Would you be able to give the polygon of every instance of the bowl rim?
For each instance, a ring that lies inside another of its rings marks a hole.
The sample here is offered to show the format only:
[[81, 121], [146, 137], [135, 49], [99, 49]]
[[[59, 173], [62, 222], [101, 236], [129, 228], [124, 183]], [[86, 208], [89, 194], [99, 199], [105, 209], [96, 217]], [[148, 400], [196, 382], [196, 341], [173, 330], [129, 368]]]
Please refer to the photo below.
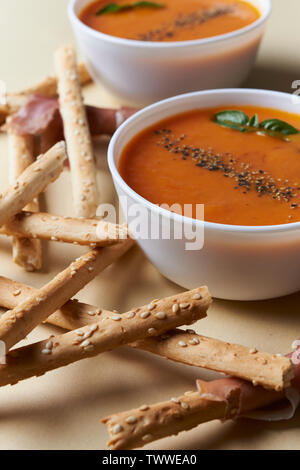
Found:
[[[271, 0], [262, 0], [265, 4], [265, 10], [256, 21], [247, 26], [228, 33], [206, 38], [194, 40], [182, 41], [159, 42], [157, 41], [142, 41], [122, 38], [106, 34], [96, 30], [88, 26], [82, 22], [76, 13], [75, 10], [76, 5], [79, 0], [70, 0], [68, 6], [68, 14], [71, 22], [77, 26], [86, 33], [91, 35], [95, 38], [121, 46], [151, 49], [161, 48], [162, 49], [183, 48], [197, 46], [203, 46], [233, 39], [249, 32], [264, 24], [267, 20], [271, 13], [272, 7]], [[253, 0], [246, 0], [251, 3]]]
[[140, 195], [127, 184], [120, 174], [115, 161], [115, 148], [118, 140], [132, 122], [138, 120], [146, 114], [156, 110], [157, 108], [164, 107], [175, 101], [183, 101], [188, 98], [197, 97], [205, 95], [221, 95], [229, 93], [238, 93], [244, 95], [251, 93], [259, 95], [264, 95], [269, 94], [270, 96], [277, 97], [291, 98], [290, 94], [283, 92], [268, 90], [251, 89], [247, 88], [243, 89], [235, 88], [228, 88], [224, 89], [208, 90], [203, 91], [193, 92], [175, 96], [152, 104], [142, 109], [133, 115], [120, 126], [114, 134], [109, 144], [107, 158], [110, 171], [113, 178], [122, 189], [126, 193], [138, 202], [146, 207], [150, 210], [177, 221], [186, 224], [194, 224], [204, 226], [205, 228], [219, 231], [232, 232], [254, 233], [258, 234], [274, 232], [274, 233], [283, 232], [291, 232], [300, 229], [300, 222], [295, 222], [288, 224], [257, 226], [249, 226], [224, 224], [200, 220], [180, 215], [169, 211], [149, 201]]

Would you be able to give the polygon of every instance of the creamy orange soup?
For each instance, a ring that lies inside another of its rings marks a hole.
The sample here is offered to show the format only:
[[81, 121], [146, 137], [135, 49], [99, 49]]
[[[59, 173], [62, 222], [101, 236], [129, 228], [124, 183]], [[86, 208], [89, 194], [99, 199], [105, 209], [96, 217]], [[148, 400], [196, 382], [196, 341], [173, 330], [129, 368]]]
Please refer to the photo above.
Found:
[[[98, 0], [84, 8], [79, 17], [85, 24], [94, 29], [112, 36], [145, 41], [184, 41], [205, 38], [227, 33], [244, 27], [254, 22], [260, 17], [260, 13], [250, 4], [244, 1], [234, 0], [159, 0], [155, 3], [163, 4], [162, 8], [145, 7], [126, 10], [118, 12], [96, 15], [105, 7], [113, 2], [106, 0]], [[112, 3], [123, 4], [133, 4], [135, 0], [118, 0]]]
[[[138, 134], [125, 148], [120, 158], [119, 169], [121, 175], [130, 187], [143, 197], [155, 204], [181, 204], [192, 204], [196, 215], [196, 204], [205, 204], [205, 220], [225, 224], [254, 226], [292, 223], [300, 220], [300, 134], [289, 136], [289, 141], [255, 132], [242, 132], [219, 125], [212, 120], [216, 113], [225, 109], [220, 108], [200, 110], [174, 116], [155, 125]], [[257, 113], [259, 121], [276, 118], [285, 121], [300, 130], [300, 116], [266, 108], [243, 106], [226, 106], [226, 109], [241, 110], [251, 116]]]

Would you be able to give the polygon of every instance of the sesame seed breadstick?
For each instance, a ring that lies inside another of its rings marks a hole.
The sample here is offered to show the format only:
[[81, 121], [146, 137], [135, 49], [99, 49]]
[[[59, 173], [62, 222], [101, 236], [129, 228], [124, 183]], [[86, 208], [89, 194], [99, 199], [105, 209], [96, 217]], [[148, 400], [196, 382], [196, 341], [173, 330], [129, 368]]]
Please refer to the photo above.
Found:
[[293, 364], [289, 358], [268, 353], [260, 352], [255, 348], [249, 348], [237, 344], [233, 344], [215, 339], [199, 335], [191, 330], [186, 331], [180, 330], [174, 330], [169, 332], [167, 337], [149, 338], [142, 340], [131, 346], [165, 357], [169, 359], [189, 365], [201, 367], [234, 376], [252, 382], [255, 386], [260, 385], [267, 389], [280, 391], [289, 386], [294, 376]]
[[19, 212], [39, 194], [45, 190], [49, 184], [57, 179], [63, 169], [63, 163], [66, 157], [64, 142], [60, 142], [50, 149], [46, 154], [42, 155], [33, 163], [16, 179], [15, 183], [9, 186], [0, 196], [0, 226], [4, 224]]
[[23, 339], [37, 326], [63, 305], [88, 283], [99, 273], [121, 256], [132, 246], [133, 241], [129, 239], [112, 246], [93, 250], [79, 258], [47, 284], [40, 289], [35, 293], [21, 302], [12, 310], [5, 313], [0, 319], [0, 340], [5, 341], [7, 351], [13, 346]]
[[[266, 388], [278, 391], [289, 386], [293, 373], [293, 366], [288, 358], [261, 352], [242, 346], [199, 335], [190, 330], [175, 329], [162, 336], [147, 338], [128, 345], [134, 348], [144, 350], [177, 362], [192, 366], [205, 368], [235, 376]], [[47, 319], [47, 323], [69, 330], [78, 329], [94, 322], [97, 315], [113, 315], [113, 313], [88, 305], [73, 301], [70, 301]], [[0, 306], [7, 308], [14, 308], [18, 303], [34, 293], [35, 289], [0, 276]]]
[[[192, 323], [206, 316], [207, 310], [211, 303], [211, 297], [206, 287], [202, 287], [182, 294], [156, 301], [151, 306], [147, 305], [121, 315], [114, 313], [106, 316], [102, 316], [98, 322], [50, 339], [11, 351], [7, 356], [7, 364], [0, 366], [0, 386], [16, 383], [27, 378], [41, 375], [51, 370], [62, 367], [79, 360], [94, 356], [151, 335], [160, 334], [174, 327]], [[174, 313], [172, 307], [178, 302], [184, 306]], [[195, 294], [200, 295], [199, 299], [194, 299]]]
[[73, 202], [76, 216], [83, 217], [94, 217], [98, 206], [98, 196], [96, 176], [96, 171], [91, 138], [79, 80], [76, 65], [76, 55], [74, 49], [70, 47], [62, 47], [57, 50], [55, 54], [55, 64], [58, 81], [58, 85], [60, 109], [64, 126], [64, 132], [67, 144], [71, 172], [73, 195]]
[[[46, 77], [38, 83], [32, 86], [19, 91], [15, 93], [8, 93], [6, 96], [6, 101], [7, 101], [5, 105], [0, 105], [0, 124], [5, 120], [7, 116], [12, 114], [16, 112], [25, 104], [27, 100], [30, 95], [41, 95], [49, 97], [54, 97], [58, 95], [57, 77], [52, 75]], [[92, 80], [90, 75], [84, 63], [78, 63], [78, 74], [80, 82], [82, 86], [89, 84]]]
[[86, 246], [94, 245], [101, 246], [106, 246], [117, 242], [128, 237], [128, 231], [126, 227], [102, 221], [98, 221], [94, 219], [72, 218], [59, 216], [55, 216], [45, 213], [33, 213], [23, 211], [18, 214], [8, 223], [0, 229], [0, 233], [17, 237], [22, 237], [35, 238], [75, 244]]
[[[113, 314], [112, 312], [93, 306], [79, 302], [75, 299], [71, 299], [57, 311], [50, 315], [46, 322], [64, 329], [67, 330], [74, 330], [95, 322], [100, 315], [106, 315]], [[38, 289], [12, 280], [4, 277], [0, 275], [0, 306], [11, 310], [16, 307], [27, 298], [34, 294], [37, 295]]]
[[201, 397], [199, 393], [195, 393], [191, 392], [184, 395], [184, 396], [150, 406], [144, 405], [139, 408], [107, 417], [101, 420], [107, 427], [110, 439], [107, 445], [110, 450], [129, 450], [139, 448], [156, 440], [169, 436], [176, 435], [183, 431], [187, 431], [203, 423], [218, 419], [223, 419], [226, 415], [228, 403], [212, 395], [205, 398]]
[[[15, 96], [37, 94], [50, 97], [58, 96], [58, 92], [57, 77], [52, 75], [51, 75], [46, 77], [38, 83], [30, 87], [24, 89], [15, 94]], [[81, 62], [77, 67], [77, 71], [80, 83], [83, 86], [91, 82], [92, 80], [90, 75], [87, 69], [85, 64]]]
[[[29, 166], [34, 162], [34, 144], [33, 137], [28, 135], [21, 136], [14, 133], [8, 128], [9, 161], [9, 179], [11, 184], [13, 184], [20, 174]], [[13, 253], [13, 258], [14, 262], [25, 269], [25, 270], [30, 272], [41, 269], [42, 265], [42, 247], [40, 241], [22, 237], [24, 238], [14, 238], [12, 247]], [[34, 212], [39, 211], [39, 203], [37, 197], [24, 208], [29, 211]]]

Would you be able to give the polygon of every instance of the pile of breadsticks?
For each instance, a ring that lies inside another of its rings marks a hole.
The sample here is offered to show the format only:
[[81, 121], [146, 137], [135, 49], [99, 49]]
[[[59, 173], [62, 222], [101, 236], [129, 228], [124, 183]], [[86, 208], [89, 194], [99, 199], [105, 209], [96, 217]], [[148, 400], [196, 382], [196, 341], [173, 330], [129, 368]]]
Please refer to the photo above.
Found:
[[[90, 125], [82, 96], [82, 86], [91, 80], [83, 64], [77, 66], [74, 48], [62, 47], [55, 54], [56, 77], [49, 77], [36, 86], [16, 94], [8, 95], [7, 104], [0, 109], [1, 118], [6, 120], [9, 147], [10, 185], [0, 196], [0, 234], [13, 237], [13, 260], [29, 272], [40, 269], [42, 262], [41, 239], [90, 246], [90, 250], [39, 290], [0, 276], [0, 305], [9, 310], [0, 317], [0, 340], [6, 343], [6, 363], [0, 366], [0, 386], [11, 385], [28, 378], [42, 375], [49, 371], [118, 347], [125, 344], [184, 364], [206, 368], [235, 377], [207, 383], [198, 380], [198, 390], [156, 405], [141, 405], [138, 409], [105, 418], [111, 438], [108, 446], [112, 449], [128, 449], [140, 447], [154, 440], [186, 430], [210, 420], [232, 418], [285, 399], [285, 389], [299, 386], [299, 370], [294, 367], [290, 358], [261, 352], [199, 335], [192, 330], [182, 330], [177, 327], [191, 324], [205, 317], [212, 300], [207, 288], [203, 287], [168, 298], [152, 301], [146, 305], [121, 314], [71, 300], [77, 293], [99, 273], [130, 249], [133, 244], [126, 227], [112, 224], [97, 219], [98, 191]], [[35, 153], [34, 136], [29, 133], [16, 132], [10, 121], [26, 104], [32, 95], [43, 97], [58, 97], [65, 141], [58, 142], [44, 153], [36, 158]], [[38, 196], [62, 173], [67, 155], [69, 160], [73, 193], [73, 204], [76, 218], [57, 216], [39, 212]], [[43, 321], [70, 331], [34, 344], [12, 349]]]

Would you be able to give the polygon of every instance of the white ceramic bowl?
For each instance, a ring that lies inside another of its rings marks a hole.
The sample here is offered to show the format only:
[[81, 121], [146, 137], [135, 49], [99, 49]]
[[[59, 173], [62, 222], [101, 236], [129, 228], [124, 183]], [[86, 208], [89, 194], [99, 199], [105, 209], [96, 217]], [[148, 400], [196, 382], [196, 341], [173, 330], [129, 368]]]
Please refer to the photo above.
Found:
[[217, 106], [238, 105], [256, 105], [279, 109], [300, 114], [300, 99], [289, 94], [263, 90], [233, 89], [225, 89], [192, 93], [168, 99], [150, 106], [140, 111], [123, 124], [117, 131], [111, 140], [108, 152], [108, 162], [115, 186], [123, 206], [125, 201], [129, 209], [123, 211], [128, 214], [133, 204], [139, 203], [147, 212], [147, 217], [144, 217], [143, 223], [147, 223], [147, 218], [154, 214], [161, 216], [163, 223], [168, 221], [171, 216], [179, 224], [195, 224], [199, 227], [204, 225], [204, 248], [198, 251], [185, 251], [186, 240], [162, 240], [137, 240], [141, 247], [153, 264], [169, 279], [186, 288], [192, 288], [204, 284], [208, 285], [213, 295], [218, 298], [240, 300], [258, 300], [272, 298], [290, 294], [300, 289], [300, 222], [282, 225], [257, 227], [226, 225], [199, 221], [173, 214], [151, 203], [140, 196], [125, 183], [118, 171], [118, 161], [124, 147], [137, 133], [157, 122], [172, 115], [191, 110]]
[[98, 32], [92, 29], [79, 20], [78, 14], [92, 0], [71, 0], [69, 6], [69, 15], [77, 41], [86, 61], [89, 70], [95, 81], [107, 84], [115, 93], [140, 104], [149, 103], [172, 96], [187, 92], [207, 89], [239, 86], [246, 78], [254, 62], [271, 8], [270, 0], [247, 0], [260, 10], [261, 16], [256, 22], [242, 29], [226, 34], [205, 39], [180, 42], [146, 42], [119, 38]]

